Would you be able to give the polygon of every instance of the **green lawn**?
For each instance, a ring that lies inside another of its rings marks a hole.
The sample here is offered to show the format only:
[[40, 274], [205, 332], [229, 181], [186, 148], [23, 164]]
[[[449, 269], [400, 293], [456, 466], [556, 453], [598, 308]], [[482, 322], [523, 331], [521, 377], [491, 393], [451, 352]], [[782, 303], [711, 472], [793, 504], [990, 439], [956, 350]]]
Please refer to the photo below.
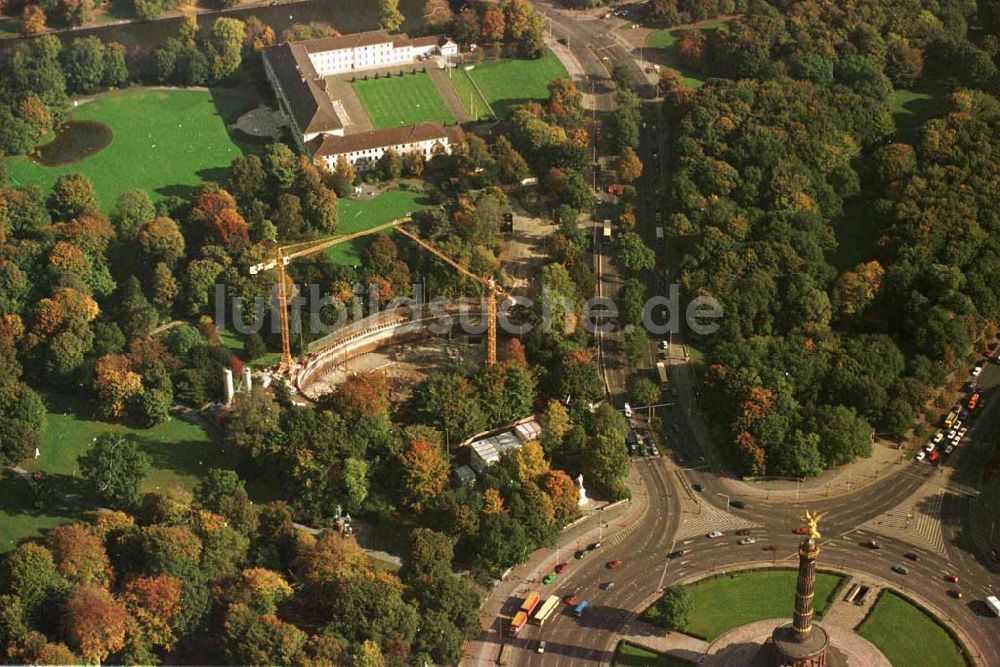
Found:
[[904, 137], [913, 135], [921, 124], [939, 113], [939, 101], [933, 93], [899, 89], [892, 92], [889, 97], [888, 101], [897, 130]]
[[408, 125], [431, 121], [440, 121], [447, 124], [457, 123], [456, 119], [439, 93], [434, 83], [426, 72], [366, 80], [361, 79], [353, 81], [353, 87], [376, 129]]
[[546, 100], [549, 95], [547, 86], [552, 80], [569, 76], [564, 66], [553, 53], [547, 51], [540, 59], [505, 59], [481, 63], [468, 70], [458, 67], [452, 74], [451, 82], [462, 103], [474, 117], [487, 116], [482, 100], [468, 79], [473, 79], [499, 118], [504, 118], [512, 106], [532, 100]]
[[[705, 77], [703, 73], [680, 63], [675, 54], [676, 45], [682, 34], [688, 30], [697, 28], [708, 35], [728, 25], [730, 21], [713, 19], [683, 28], [675, 28], [663, 29], [652, 32], [647, 36], [646, 47], [664, 52], [659, 56], [668, 67], [677, 71], [684, 85], [693, 88], [701, 87], [704, 83]], [[657, 57], [650, 59], [656, 61]]]
[[24, 539], [42, 536], [46, 530], [58, 525], [80, 520], [84, 515], [84, 511], [76, 507], [64, 506], [58, 500], [54, 501], [43, 512], [32, 507], [31, 492], [28, 482], [21, 476], [10, 471], [0, 471], [0, 555], [12, 549]]
[[693, 663], [671, 656], [662, 654], [622, 640], [618, 645], [612, 661], [612, 667], [690, 667]]
[[[689, 586], [693, 605], [689, 627], [685, 633], [712, 641], [730, 629], [757, 621], [776, 618], [788, 618], [792, 617], [797, 574], [796, 570], [759, 570], [720, 576], [694, 583]], [[830, 601], [832, 594], [842, 579], [841, 575], [817, 572], [814, 601], [817, 617], [821, 618]], [[643, 616], [651, 623], [661, 624], [654, 607], [650, 607]], [[719, 600], [725, 600], [725, 604], [719, 604]]]
[[890, 591], [886, 591], [879, 599], [872, 611], [859, 628], [859, 634], [874, 644], [895, 667], [915, 665], [932, 665], [936, 667], [966, 667], [968, 663], [963, 656], [958, 646], [948, 633], [929, 616], [921, 610]]
[[157, 90], [135, 88], [109, 94], [80, 106], [71, 113], [71, 119], [97, 121], [108, 125], [114, 133], [112, 144], [84, 161], [58, 167], [44, 167], [23, 156], [10, 159], [8, 163], [13, 183], [34, 184], [48, 192], [59, 175], [80, 172], [93, 181], [101, 207], [107, 211], [120, 193], [131, 187], [146, 188], [155, 200], [170, 195], [185, 195], [206, 180], [225, 180], [231, 160], [252, 148], [234, 141], [226, 131], [226, 124], [257, 102], [242, 94], [230, 91], [178, 90]]
[[47, 409], [44, 440], [39, 458], [22, 464], [28, 470], [42, 470], [47, 473], [72, 476], [76, 473], [78, 457], [85, 452], [95, 437], [104, 433], [128, 434], [136, 438], [142, 450], [151, 457], [153, 467], [142, 486], [145, 491], [161, 491], [178, 486], [191, 490], [200, 476], [211, 467], [231, 467], [215, 442], [201, 427], [189, 421], [173, 416], [165, 423], [150, 429], [134, 429], [118, 424], [110, 424], [99, 420], [91, 406], [76, 397], [54, 394], [43, 394]]
[[[422, 193], [404, 190], [393, 190], [381, 194], [375, 198], [362, 200], [352, 199], [339, 199], [338, 204], [339, 220], [337, 234], [349, 234], [389, 222], [430, 205], [430, 199]], [[361, 255], [371, 240], [363, 237], [330, 248], [325, 253], [334, 263], [354, 266], [360, 263]]]

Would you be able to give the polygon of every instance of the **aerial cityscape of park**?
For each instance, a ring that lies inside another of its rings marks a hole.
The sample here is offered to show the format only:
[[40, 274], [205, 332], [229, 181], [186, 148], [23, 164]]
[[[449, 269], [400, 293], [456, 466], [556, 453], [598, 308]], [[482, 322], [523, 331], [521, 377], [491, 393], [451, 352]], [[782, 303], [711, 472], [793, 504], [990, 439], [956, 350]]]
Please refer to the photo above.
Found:
[[493, 665], [988, 667], [1000, 663], [1000, 543], [995, 516], [1000, 507], [1000, 206], [1000, 11], [996, 2], [938, 3], [741, 0], [349, 0], [342, 1], [12, 0], [0, 6], [0, 664]]

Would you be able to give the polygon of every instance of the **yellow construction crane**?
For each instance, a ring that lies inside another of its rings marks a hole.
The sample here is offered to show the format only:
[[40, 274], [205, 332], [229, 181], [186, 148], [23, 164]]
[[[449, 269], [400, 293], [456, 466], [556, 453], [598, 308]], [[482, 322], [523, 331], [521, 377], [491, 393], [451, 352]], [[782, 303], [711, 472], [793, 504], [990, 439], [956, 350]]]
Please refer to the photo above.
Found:
[[393, 228], [411, 220], [409, 216], [358, 232], [282, 246], [276, 247], [274, 259], [251, 266], [249, 271], [252, 276], [260, 272], [273, 269], [277, 269], [278, 295], [282, 342], [282, 354], [278, 372], [292, 374], [294, 363], [290, 348], [288, 301], [285, 266], [294, 259], [315, 253], [354, 239]]
[[507, 292], [497, 284], [493, 277], [484, 278], [474, 273], [464, 266], [414, 234], [401, 227], [397, 227], [397, 231], [407, 237], [439, 259], [450, 265], [460, 273], [486, 287], [488, 296], [487, 365], [494, 365], [497, 361], [497, 322], [498, 300], [506, 300], [508, 296]]

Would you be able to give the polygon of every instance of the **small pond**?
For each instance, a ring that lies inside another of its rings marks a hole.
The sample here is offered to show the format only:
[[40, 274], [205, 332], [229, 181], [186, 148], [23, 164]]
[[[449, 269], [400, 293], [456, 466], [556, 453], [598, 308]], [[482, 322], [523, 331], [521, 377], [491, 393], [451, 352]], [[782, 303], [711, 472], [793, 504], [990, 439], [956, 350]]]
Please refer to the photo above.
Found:
[[43, 166], [54, 167], [67, 165], [79, 162], [94, 155], [110, 144], [113, 138], [113, 133], [110, 127], [102, 123], [88, 120], [68, 122], [59, 128], [53, 141], [40, 146], [32, 159]]

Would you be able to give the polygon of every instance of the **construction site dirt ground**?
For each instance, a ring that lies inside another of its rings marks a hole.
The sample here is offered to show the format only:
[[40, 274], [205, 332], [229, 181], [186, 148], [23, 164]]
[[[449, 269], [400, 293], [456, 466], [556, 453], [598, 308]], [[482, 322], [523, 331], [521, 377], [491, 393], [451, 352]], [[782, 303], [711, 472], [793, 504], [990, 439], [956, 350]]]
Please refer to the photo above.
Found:
[[453, 337], [451, 341], [443, 337], [429, 338], [408, 343], [387, 346], [358, 356], [332, 369], [310, 385], [308, 392], [311, 397], [318, 397], [330, 392], [351, 375], [372, 372], [385, 374], [388, 380], [390, 401], [395, 404], [406, 401], [416, 385], [432, 373], [450, 370], [455, 364], [468, 363], [479, 366], [485, 364], [485, 340], [469, 342], [464, 337]]

